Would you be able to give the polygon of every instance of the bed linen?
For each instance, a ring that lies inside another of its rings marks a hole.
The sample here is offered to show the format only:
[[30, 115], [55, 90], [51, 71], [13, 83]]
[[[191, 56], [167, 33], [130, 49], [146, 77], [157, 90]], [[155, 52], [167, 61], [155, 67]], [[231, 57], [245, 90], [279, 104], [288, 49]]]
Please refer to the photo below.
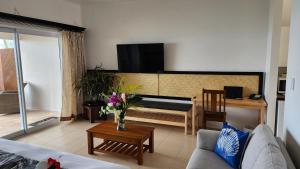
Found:
[[68, 169], [129, 169], [129, 167], [121, 165], [103, 161], [89, 158], [69, 153], [56, 151], [48, 149], [43, 148], [35, 145], [32, 145], [16, 141], [14, 141], [3, 139], [0, 138], [0, 150], [7, 152], [16, 154], [33, 160], [42, 161], [47, 161], [50, 157], [54, 159], [58, 159], [61, 164], [61, 167]]

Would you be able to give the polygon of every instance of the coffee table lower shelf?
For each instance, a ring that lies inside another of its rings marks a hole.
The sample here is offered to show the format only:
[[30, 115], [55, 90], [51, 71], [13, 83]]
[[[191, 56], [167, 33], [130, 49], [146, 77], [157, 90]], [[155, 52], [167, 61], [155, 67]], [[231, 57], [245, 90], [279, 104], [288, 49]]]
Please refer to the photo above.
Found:
[[[94, 148], [93, 147], [93, 151], [97, 152], [106, 153], [119, 154], [124, 155], [131, 156], [136, 159], [140, 158], [139, 157], [139, 149], [138, 145], [131, 144], [119, 142], [108, 140], [106, 140]], [[145, 144], [143, 144], [142, 153], [144, 153], [147, 151], [149, 151], [150, 153], [154, 153], [150, 151], [150, 146]]]
[[[113, 141], [107, 140], [102, 143], [94, 148], [93, 150], [97, 152], [108, 153], [113, 153], [127, 155], [132, 156], [135, 158], [137, 157], [138, 153], [138, 147], [139, 146], [130, 144], [117, 142]], [[143, 144], [143, 152], [146, 152], [148, 149], [149, 151], [149, 145]]]

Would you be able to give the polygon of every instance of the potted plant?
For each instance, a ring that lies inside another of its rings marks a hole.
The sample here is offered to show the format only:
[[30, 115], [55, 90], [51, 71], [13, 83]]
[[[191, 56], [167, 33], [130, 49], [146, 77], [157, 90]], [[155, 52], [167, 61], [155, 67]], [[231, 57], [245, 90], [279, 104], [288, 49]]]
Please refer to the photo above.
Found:
[[[102, 93], [104, 93], [108, 94], [110, 90], [114, 85], [116, 80], [117, 80], [117, 76], [115, 74], [111, 73], [105, 72], [102, 66], [96, 66], [94, 70], [86, 72], [82, 78], [79, 81], [75, 82], [75, 89], [78, 90], [78, 94], [82, 94], [83, 96], [83, 105], [86, 106], [95, 107], [99, 107], [99, 109], [105, 104], [100, 95]], [[101, 118], [105, 120], [107, 118], [106, 114], [103, 114]]]

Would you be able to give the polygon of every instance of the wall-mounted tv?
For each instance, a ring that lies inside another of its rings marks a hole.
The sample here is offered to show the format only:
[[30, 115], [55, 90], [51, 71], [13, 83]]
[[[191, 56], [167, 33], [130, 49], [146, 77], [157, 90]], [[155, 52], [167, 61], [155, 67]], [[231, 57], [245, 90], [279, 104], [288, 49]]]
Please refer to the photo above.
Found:
[[164, 44], [162, 43], [151, 43], [147, 44], [118, 44], [117, 46], [118, 64], [118, 68], [120, 72], [124, 72], [145, 73], [155, 73], [159, 71], [163, 71], [164, 69]]

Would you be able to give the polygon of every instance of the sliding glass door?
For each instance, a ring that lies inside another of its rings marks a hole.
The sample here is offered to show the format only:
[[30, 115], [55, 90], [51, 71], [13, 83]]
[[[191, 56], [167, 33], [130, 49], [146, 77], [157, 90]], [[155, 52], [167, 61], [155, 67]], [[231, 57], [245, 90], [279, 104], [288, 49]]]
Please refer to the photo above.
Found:
[[33, 31], [4, 28], [0, 28], [0, 137], [4, 136], [8, 138], [14, 137], [31, 131], [32, 129], [41, 127], [51, 123], [57, 123], [61, 108], [61, 66], [59, 41], [58, 34]]
[[15, 29], [10, 29], [0, 28], [0, 137], [11, 135], [15, 133], [23, 133], [26, 128], [26, 113], [24, 109], [22, 102], [24, 99], [22, 94], [23, 90], [22, 77], [21, 68], [19, 63], [20, 59], [19, 54], [19, 48], [18, 39]]
[[20, 32], [19, 37], [22, 65], [23, 79], [26, 85], [24, 89], [25, 102], [28, 126], [30, 128], [37, 127], [48, 122], [57, 121], [60, 114], [61, 106], [61, 64], [59, 46], [59, 39], [57, 36], [43, 35], [21, 34]]

